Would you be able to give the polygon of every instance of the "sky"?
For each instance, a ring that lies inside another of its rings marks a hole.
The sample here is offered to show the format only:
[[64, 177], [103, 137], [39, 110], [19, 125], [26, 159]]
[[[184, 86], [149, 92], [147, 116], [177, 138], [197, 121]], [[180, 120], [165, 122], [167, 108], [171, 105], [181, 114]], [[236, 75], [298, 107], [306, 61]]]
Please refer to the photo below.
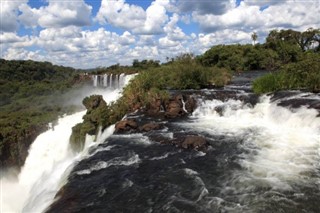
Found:
[[263, 43], [270, 30], [277, 29], [291, 29], [301, 31], [311, 28], [320, 28], [320, 0], [153, 0], [15, 0], [1, 0], [0, 23], [0, 32], [1, 58], [6, 59], [48, 61], [59, 65], [70, 66], [76, 68], [87, 68], [104, 67], [119, 63], [123, 65], [130, 65], [134, 59], [142, 60], [147, 59], [159, 60], [164, 63], [168, 59], [184, 53], [202, 54], [212, 46], [220, 44], [241, 44], [252, 43], [251, 34], [256, 31], [258, 38], [258, 42]]

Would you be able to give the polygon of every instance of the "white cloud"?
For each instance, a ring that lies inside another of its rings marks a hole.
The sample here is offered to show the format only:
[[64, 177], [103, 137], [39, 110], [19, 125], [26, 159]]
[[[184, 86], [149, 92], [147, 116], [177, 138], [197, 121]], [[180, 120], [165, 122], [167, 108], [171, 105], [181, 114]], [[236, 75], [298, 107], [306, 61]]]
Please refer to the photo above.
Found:
[[151, 4], [145, 11], [142, 7], [134, 5], [130, 5], [123, 0], [112, 1], [106, 0], [102, 0], [101, 6], [95, 19], [101, 24], [110, 24], [114, 26], [129, 30], [137, 34], [158, 34], [163, 32], [163, 25], [167, 22], [168, 18], [166, 12], [166, 8], [169, 4], [169, 0], [157, 0], [151, 3]]
[[134, 44], [135, 42], [135, 38], [130, 32], [126, 31], [120, 36], [120, 41], [119, 41], [121, 45], [127, 45]]
[[18, 36], [14, 33], [10, 32], [8, 33], [1, 33], [0, 36], [0, 43], [14, 43], [26, 41], [28, 38], [27, 36], [21, 37]]
[[102, 0], [100, 9], [99, 10], [97, 14], [96, 19], [97, 20], [102, 24], [104, 24], [108, 23], [117, 27], [123, 28], [128, 30], [141, 26], [146, 18], [146, 14], [142, 7], [125, 3], [125, 0], [109, 1], [111, 0]]
[[38, 25], [44, 28], [60, 28], [68, 26], [87, 26], [91, 24], [91, 13], [92, 7], [88, 5], [82, 0], [65, 1], [57, 0], [48, 0], [49, 5], [43, 6], [38, 9], [34, 8], [30, 8], [30, 6], [26, 5], [20, 6], [20, 10], [22, 14], [19, 17], [20, 22], [24, 24], [27, 27], [34, 27]]
[[0, 10], [1, 8], [0, 15], [0, 21], [1, 19], [0, 27], [0, 31], [5, 32], [13, 32], [17, 30], [18, 28], [18, 24], [17, 17], [19, 10], [19, 6], [24, 5], [28, 1], [26, 0], [21, 0], [9, 1], [5, 1], [1, 0], [0, 3]]
[[216, 15], [208, 14], [204, 15], [196, 13], [193, 13], [193, 21], [198, 23], [203, 31], [208, 33], [226, 29], [230, 29], [247, 31], [251, 31], [255, 30], [258, 31], [271, 30], [278, 27], [300, 29], [310, 27], [319, 27], [320, 25], [319, 18], [314, 14], [320, 14], [319, 3], [314, 2], [310, 2], [307, 4], [304, 2], [299, 2], [289, 1], [284, 4], [285, 1], [280, 1], [283, 3], [275, 3], [264, 10], [260, 10], [260, 7], [255, 5], [249, 5], [244, 2], [241, 3], [239, 7], [234, 8], [222, 15]]

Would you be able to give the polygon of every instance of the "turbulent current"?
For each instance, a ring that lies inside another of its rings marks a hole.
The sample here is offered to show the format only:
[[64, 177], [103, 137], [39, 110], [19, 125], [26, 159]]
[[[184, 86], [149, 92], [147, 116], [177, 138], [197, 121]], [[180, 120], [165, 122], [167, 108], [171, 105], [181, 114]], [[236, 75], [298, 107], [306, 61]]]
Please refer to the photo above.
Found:
[[[112, 127], [100, 136], [100, 143], [90, 144], [81, 155], [75, 156], [68, 152], [67, 143], [71, 130], [67, 128], [80, 120], [83, 112], [61, 118], [54, 131], [64, 131], [54, 136], [49, 134], [51, 130], [39, 136], [30, 149], [28, 158], [19, 178], [19, 184], [6, 182], [1, 189], [6, 192], [27, 192], [22, 207], [18, 208], [17, 201], [21, 196], [12, 195], [7, 198], [4, 208], [12, 206], [12, 211], [35, 212], [41, 211], [52, 212], [320, 212], [320, 113], [315, 108], [320, 105], [320, 95], [292, 91], [259, 97], [254, 101], [249, 101], [253, 95], [247, 87], [237, 86], [230, 86], [223, 89], [205, 90], [200, 94], [194, 91], [199, 106], [188, 118], [168, 122], [162, 121], [165, 128], [142, 134], [112, 134]], [[193, 150], [183, 150], [174, 146], [157, 143], [153, 138], [158, 137], [170, 140], [181, 134], [203, 135], [210, 144], [209, 149], [203, 152]], [[227, 98], [216, 98], [226, 93], [233, 94]], [[52, 143], [48, 142], [48, 138], [56, 139]], [[130, 116], [142, 116], [134, 114]]]

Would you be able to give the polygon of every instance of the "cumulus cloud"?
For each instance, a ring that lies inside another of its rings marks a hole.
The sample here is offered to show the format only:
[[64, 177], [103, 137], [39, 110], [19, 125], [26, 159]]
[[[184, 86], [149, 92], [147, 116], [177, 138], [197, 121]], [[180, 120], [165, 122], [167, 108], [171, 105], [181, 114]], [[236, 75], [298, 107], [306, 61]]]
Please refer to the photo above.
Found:
[[88, 5], [82, 0], [64, 1], [52, 0], [48, 0], [48, 6], [43, 6], [38, 9], [34, 8], [30, 8], [27, 4], [20, 7], [21, 14], [19, 17], [20, 22], [24, 24], [25, 26], [30, 27], [34, 27], [38, 25], [44, 28], [60, 28], [68, 26], [86, 26], [90, 25], [91, 21], [91, 13], [92, 7]]
[[163, 32], [162, 28], [168, 19], [166, 12], [166, 8], [169, 4], [169, 0], [157, 0], [151, 3], [151, 4], [145, 11], [142, 7], [134, 5], [130, 5], [123, 0], [112, 1], [106, 0], [102, 0], [100, 9], [97, 14], [96, 19], [101, 24], [108, 24], [128, 30], [138, 34], [158, 34]]
[[222, 15], [216, 15], [208, 14], [204, 15], [195, 13], [193, 15], [193, 21], [198, 23], [203, 31], [208, 33], [226, 29], [240, 29], [246, 31], [258, 30], [264, 31], [265, 29], [269, 30], [283, 26], [282, 27], [301, 29], [301, 27], [309, 26], [313, 24], [313, 26], [319, 25], [318, 17], [314, 14], [320, 14], [319, 4], [315, 3], [306, 4], [305, 2], [297, 2], [289, 1], [283, 4], [284, 1], [280, 1], [283, 3], [275, 3], [264, 10], [261, 10], [259, 5], [249, 5], [244, 2], [240, 4], [240, 6], [232, 9]]
[[18, 22], [17, 18], [19, 10], [19, 6], [25, 5], [27, 1], [27, 0], [6, 1], [4, 1], [0, 0], [0, 5], [1, 9], [0, 18], [1, 21], [0, 26], [0, 31], [5, 32], [13, 32], [17, 30], [18, 28]]
[[97, 20], [102, 24], [106, 24], [108, 23], [117, 27], [118, 27], [126, 29], [132, 29], [138, 27], [142, 25], [146, 17], [146, 14], [142, 7], [125, 3], [125, 0], [118, 0], [114, 1], [106, 0], [102, 0], [100, 9], [99, 10], [97, 14], [96, 19]]

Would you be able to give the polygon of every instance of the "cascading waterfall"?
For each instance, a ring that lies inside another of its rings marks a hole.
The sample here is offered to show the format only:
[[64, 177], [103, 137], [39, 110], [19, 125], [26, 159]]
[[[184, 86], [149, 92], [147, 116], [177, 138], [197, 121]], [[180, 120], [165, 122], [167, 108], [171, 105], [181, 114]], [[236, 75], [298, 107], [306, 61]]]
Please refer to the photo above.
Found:
[[123, 87], [124, 85], [125, 77], [126, 75], [122, 73], [123, 74], [110, 74], [96, 75], [92, 75], [93, 86], [96, 87], [106, 88], [119, 89]]
[[[59, 119], [57, 125], [53, 128], [39, 135], [32, 144], [29, 150], [29, 154], [17, 180], [11, 180], [5, 177], [1, 178], [1, 185], [2, 189], [1, 196], [1, 212], [42, 212], [52, 201], [57, 191], [64, 184], [65, 178], [75, 162], [83, 157], [87, 151], [86, 148], [82, 153], [76, 154], [69, 150], [69, 138], [71, 134], [71, 128], [76, 124], [81, 122], [85, 111], [82, 111]], [[121, 90], [117, 89], [113, 90], [95, 90], [90, 94], [102, 94], [106, 101], [114, 101], [119, 98]], [[112, 126], [98, 135], [97, 142], [94, 144], [89, 136], [86, 140], [86, 147], [92, 146], [104, 141], [104, 139], [111, 135], [114, 127]], [[93, 86], [97, 87], [100, 83], [99, 76], [93, 76]], [[128, 83], [133, 76], [128, 76], [122, 75], [122, 81]]]

